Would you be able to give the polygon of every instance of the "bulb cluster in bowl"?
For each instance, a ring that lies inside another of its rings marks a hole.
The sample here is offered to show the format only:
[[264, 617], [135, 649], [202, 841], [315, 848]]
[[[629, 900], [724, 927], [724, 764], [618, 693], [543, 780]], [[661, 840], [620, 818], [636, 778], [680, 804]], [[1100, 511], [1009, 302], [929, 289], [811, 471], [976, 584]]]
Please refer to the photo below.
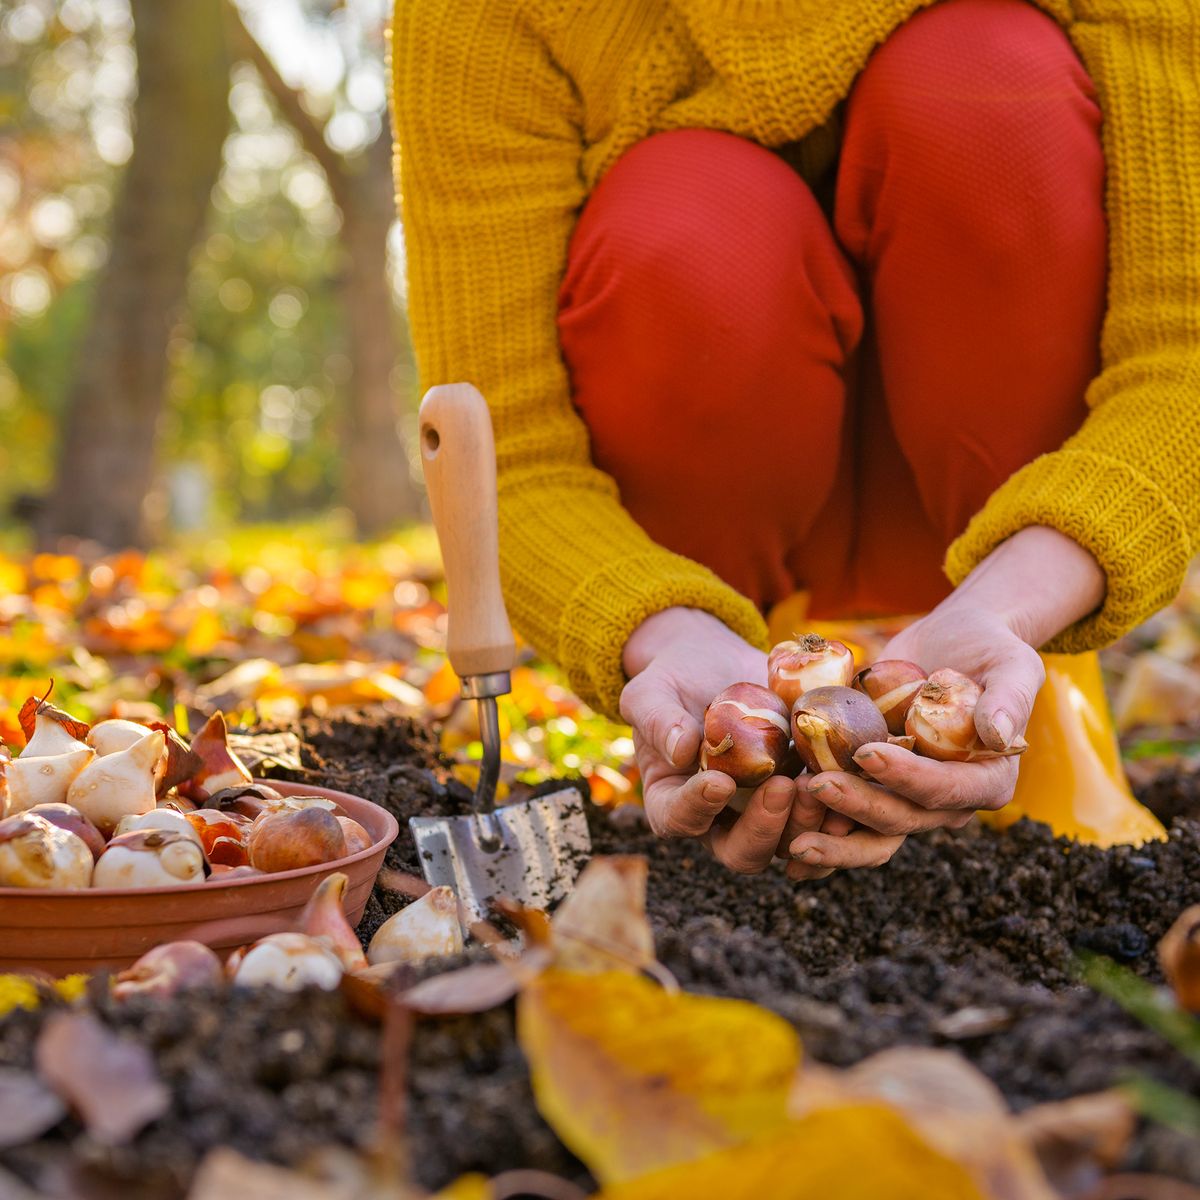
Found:
[[41, 888], [130, 888], [204, 884], [205, 880], [267, 874], [335, 861], [370, 847], [370, 833], [325, 797], [285, 796], [255, 780], [228, 744], [224, 716], [215, 713], [190, 743], [164, 723], [149, 725], [114, 718], [90, 727], [42, 698], [26, 701], [19, 717], [28, 742], [17, 758], [0, 755], [0, 887]]
[[721, 692], [706, 708], [699, 766], [728, 774], [742, 787], [755, 787], [773, 775], [839, 770], [862, 774], [853, 756], [864, 744], [888, 741], [940, 761], [975, 761], [1025, 750], [1021, 737], [1003, 752], [990, 749], [980, 740], [974, 717], [983, 689], [977, 682], [948, 667], [927, 674], [919, 665], [901, 660], [881, 660], [855, 673], [853, 653], [843, 643], [809, 634], [776, 644], [768, 658], [768, 686], [737, 682]]

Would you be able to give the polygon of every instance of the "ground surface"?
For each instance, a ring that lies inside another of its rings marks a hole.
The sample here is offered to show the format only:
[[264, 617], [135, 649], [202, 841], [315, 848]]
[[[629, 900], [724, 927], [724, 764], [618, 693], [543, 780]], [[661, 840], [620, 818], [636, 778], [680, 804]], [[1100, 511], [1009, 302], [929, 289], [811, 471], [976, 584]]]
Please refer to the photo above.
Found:
[[[1024, 822], [1003, 835], [980, 829], [910, 840], [889, 867], [795, 887], [777, 876], [738, 879], [712, 863], [696, 845], [658, 843], [633, 812], [593, 815], [597, 853], [643, 852], [651, 861], [649, 904], [660, 958], [687, 989], [752, 999], [792, 1021], [812, 1059], [843, 1065], [897, 1042], [957, 1046], [995, 1080], [1015, 1107], [1101, 1088], [1134, 1070], [1197, 1093], [1200, 1074], [1162, 1040], [1076, 980], [1072, 963], [1079, 948], [1108, 953], [1149, 978], [1158, 978], [1153, 945], [1182, 908], [1200, 900], [1200, 779], [1171, 775], [1152, 784], [1146, 799], [1175, 825], [1166, 844], [1102, 851], [1055, 841], [1043, 827]], [[35, 1146], [0, 1153], [0, 1165], [29, 1180], [41, 1176], [47, 1193], [76, 1186], [83, 1165], [124, 1176], [113, 1196], [177, 1196], [201, 1152], [218, 1142], [283, 1162], [299, 1162], [320, 1141], [366, 1142], [373, 1124], [379, 1052], [378, 1032], [348, 1016], [339, 996], [228, 993], [171, 1005], [105, 1006], [106, 1018], [156, 1047], [176, 1109], [121, 1153], [98, 1151], [69, 1120]], [[412, 1051], [409, 1124], [413, 1167], [423, 1183], [434, 1187], [467, 1170], [538, 1166], [585, 1182], [585, 1171], [536, 1114], [509, 1007], [482, 1016], [420, 1023]], [[305, 731], [309, 780], [365, 795], [401, 817], [460, 808], [466, 793], [435, 769], [435, 740], [419, 725], [360, 718], [309, 723]], [[1200, 1146], [1157, 1126], [1139, 1132], [1127, 1166], [1200, 1181]], [[17, 1013], [0, 1024], [0, 1065], [26, 1065], [40, 1014]], [[402, 900], [378, 889], [361, 926], [365, 936]], [[403, 836], [388, 856], [391, 866], [411, 871], [417, 866]]]

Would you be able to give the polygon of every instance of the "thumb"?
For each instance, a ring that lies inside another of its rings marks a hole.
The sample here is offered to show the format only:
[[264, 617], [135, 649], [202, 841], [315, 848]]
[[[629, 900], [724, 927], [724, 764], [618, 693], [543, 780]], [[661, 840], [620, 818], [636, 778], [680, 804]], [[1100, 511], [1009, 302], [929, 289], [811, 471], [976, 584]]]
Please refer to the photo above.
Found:
[[623, 688], [620, 700], [620, 715], [634, 730], [662, 759], [677, 768], [685, 768], [693, 764], [698, 756], [702, 734], [701, 722], [682, 705], [678, 691], [671, 680], [649, 669], [638, 675]]
[[1038, 652], [1024, 643], [1016, 642], [1011, 650], [998, 657], [979, 681], [985, 689], [975, 712], [975, 724], [980, 737], [991, 750], [1000, 751], [1010, 748], [1023, 733], [1028, 723], [1036, 696], [1045, 680], [1045, 667]]

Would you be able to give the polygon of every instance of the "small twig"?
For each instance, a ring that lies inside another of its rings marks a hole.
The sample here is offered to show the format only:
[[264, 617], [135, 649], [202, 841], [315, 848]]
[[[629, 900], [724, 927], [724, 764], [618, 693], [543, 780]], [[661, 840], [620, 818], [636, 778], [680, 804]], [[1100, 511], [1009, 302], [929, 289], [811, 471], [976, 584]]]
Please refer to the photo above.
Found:
[[375, 1157], [385, 1186], [402, 1193], [408, 1181], [407, 1114], [407, 1091], [408, 1061], [413, 1035], [414, 1019], [412, 1011], [396, 998], [389, 996], [380, 1051], [380, 1100]]

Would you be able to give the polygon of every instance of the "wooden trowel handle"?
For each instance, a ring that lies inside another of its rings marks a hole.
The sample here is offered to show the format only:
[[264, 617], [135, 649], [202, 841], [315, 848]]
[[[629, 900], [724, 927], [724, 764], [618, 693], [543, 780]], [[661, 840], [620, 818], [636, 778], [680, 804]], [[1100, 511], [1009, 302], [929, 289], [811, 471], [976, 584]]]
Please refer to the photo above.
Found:
[[499, 572], [495, 449], [490, 414], [482, 394], [468, 383], [435, 386], [425, 394], [419, 412], [421, 462], [442, 555], [448, 595], [448, 658], [460, 678], [511, 671], [515, 658], [515, 646], [501, 591]]

